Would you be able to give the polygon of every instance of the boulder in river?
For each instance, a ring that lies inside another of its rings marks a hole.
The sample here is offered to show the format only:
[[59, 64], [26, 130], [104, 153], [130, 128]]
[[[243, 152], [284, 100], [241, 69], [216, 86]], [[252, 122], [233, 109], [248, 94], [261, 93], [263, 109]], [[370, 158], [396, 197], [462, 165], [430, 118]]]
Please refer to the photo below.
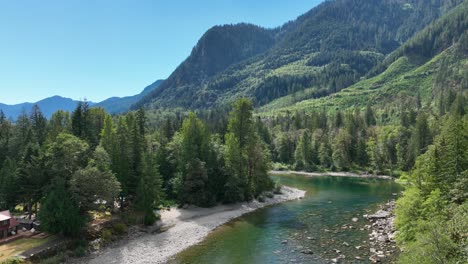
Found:
[[376, 214], [367, 215], [367, 218], [371, 220], [374, 219], [382, 219], [386, 218], [390, 216], [390, 212], [384, 210], [380, 210], [375, 213]]

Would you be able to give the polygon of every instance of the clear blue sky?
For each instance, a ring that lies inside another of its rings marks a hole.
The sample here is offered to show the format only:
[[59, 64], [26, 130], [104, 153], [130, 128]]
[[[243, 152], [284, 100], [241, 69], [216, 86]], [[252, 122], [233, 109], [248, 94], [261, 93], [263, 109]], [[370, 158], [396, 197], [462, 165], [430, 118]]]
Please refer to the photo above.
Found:
[[318, 4], [320, 0], [169, 0], [65, 0], [18, 0], [6, 1], [0, 0], [0, 102], [5, 103], [33, 102], [54, 95], [59, 95], [76, 99], [86, 98], [91, 101], [99, 101], [112, 96], [123, 96], [137, 94], [147, 85], [158, 79], [167, 78], [174, 69], [189, 55], [192, 48], [207, 29], [215, 25], [243, 22], [247, 22], [267, 27], [275, 27], [295, 18]]

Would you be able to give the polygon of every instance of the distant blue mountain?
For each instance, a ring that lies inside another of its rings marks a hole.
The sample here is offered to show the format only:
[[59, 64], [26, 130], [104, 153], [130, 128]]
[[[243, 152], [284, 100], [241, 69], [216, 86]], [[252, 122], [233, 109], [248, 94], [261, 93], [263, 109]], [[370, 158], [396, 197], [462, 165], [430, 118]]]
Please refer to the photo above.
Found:
[[[53, 113], [59, 110], [68, 111], [72, 111], [76, 108], [78, 101], [72, 99], [59, 96], [54, 96], [32, 103], [22, 103], [13, 105], [9, 105], [0, 103], [0, 109], [4, 112], [7, 117], [15, 120], [24, 110], [28, 115], [31, 111], [33, 106], [37, 104], [44, 115], [49, 119]], [[91, 107], [102, 107], [108, 112], [114, 114], [124, 113], [129, 110], [131, 106], [160, 85], [164, 80], [158, 80], [144, 89], [140, 94], [136, 95], [119, 98], [120, 97], [113, 97], [98, 103], [89, 102]]]
[[160, 86], [160, 84], [165, 80], [158, 80], [153, 83], [145, 88], [140, 94], [132, 96], [122, 97], [112, 97], [105, 100], [92, 106], [95, 107], [101, 107], [105, 109], [108, 113], [116, 114], [123, 113], [129, 111], [131, 106], [141, 100], [141, 99]]
[[[58, 110], [72, 111], [76, 108], [78, 101], [73, 100], [69, 98], [65, 98], [60, 96], [54, 96], [39, 101], [34, 103], [23, 103], [12, 105], [0, 104], [0, 110], [2, 110], [8, 118], [15, 119], [24, 111], [28, 114], [30, 113], [33, 106], [37, 104], [41, 110], [44, 115], [48, 118], [50, 118], [52, 114]], [[94, 103], [89, 102], [91, 106]]]

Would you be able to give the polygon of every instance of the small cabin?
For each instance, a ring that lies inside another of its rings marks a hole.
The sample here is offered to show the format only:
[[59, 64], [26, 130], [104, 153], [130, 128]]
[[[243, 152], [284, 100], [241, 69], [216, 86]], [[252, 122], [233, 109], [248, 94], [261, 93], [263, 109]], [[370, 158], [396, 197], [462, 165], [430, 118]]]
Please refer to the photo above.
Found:
[[18, 229], [18, 224], [15, 218], [11, 216], [11, 214], [8, 210], [6, 211], [1, 211], [0, 214], [0, 239], [6, 238], [6, 237], [10, 236], [13, 232], [17, 233]]

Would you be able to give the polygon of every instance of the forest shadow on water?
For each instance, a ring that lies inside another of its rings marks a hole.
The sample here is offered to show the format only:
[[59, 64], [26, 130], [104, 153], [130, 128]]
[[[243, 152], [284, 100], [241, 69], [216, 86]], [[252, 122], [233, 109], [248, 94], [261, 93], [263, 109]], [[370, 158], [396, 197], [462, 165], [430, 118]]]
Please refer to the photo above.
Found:
[[[394, 198], [394, 193], [398, 193], [403, 189], [396, 182], [386, 180], [339, 177], [308, 177], [292, 175], [272, 176], [274, 180], [279, 180], [281, 184], [307, 191], [305, 198], [301, 200], [292, 201], [258, 210], [229, 222], [214, 231], [201, 243], [182, 252], [170, 263], [313, 263], [329, 263], [331, 259], [343, 255], [347, 256], [341, 263], [368, 263], [369, 248], [367, 244], [368, 230], [361, 229], [369, 222], [361, 216], [376, 209], [379, 204]], [[351, 221], [352, 217], [358, 217], [358, 222]], [[358, 251], [355, 246], [362, 246]], [[364, 260], [356, 260], [357, 256]], [[345, 224], [349, 228], [342, 228]]]

